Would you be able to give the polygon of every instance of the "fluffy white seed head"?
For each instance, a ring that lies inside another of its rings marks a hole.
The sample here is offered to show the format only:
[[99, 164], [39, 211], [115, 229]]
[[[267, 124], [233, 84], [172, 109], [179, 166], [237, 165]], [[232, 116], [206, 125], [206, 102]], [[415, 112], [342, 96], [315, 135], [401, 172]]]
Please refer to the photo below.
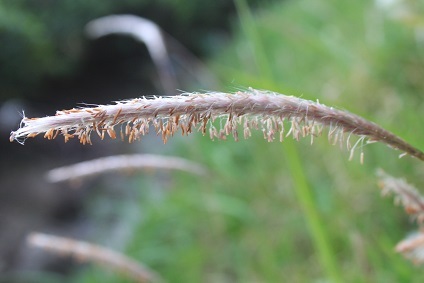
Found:
[[[52, 139], [59, 135], [63, 135], [66, 141], [76, 136], [83, 144], [91, 144], [90, 133], [95, 132], [103, 139], [106, 134], [112, 138], [116, 138], [115, 126], [120, 125], [121, 131], [120, 136], [133, 142], [149, 132], [150, 126], [153, 126], [157, 134], [161, 135], [164, 143], [180, 129], [182, 135], [187, 135], [195, 131], [199, 131], [203, 134], [209, 133], [212, 138], [224, 139], [230, 134], [237, 140], [239, 136], [239, 129], [243, 128], [243, 137], [248, 138], [252, 129], [261, 130], [268, 141], [273, 141], [278, 136], [280, 140], [290, 135], [296, 140], [308, 136], [314, 137], [322, 133], [323, 127], [329, 127], [329, 138], [334, 143], [344, 143], [344, 133], [353, 134], [360, 137], [360, 142], [351, 147], [349, 138], [346, 143], [352, 152], [365, 140], [381, 142], [412, 156], [424, 160], [424, 153], [410, 145], [398, 137], [375, 124], [349, 112], [332, 108], [319, 103], [291, 96], [287, 96], [270, 92], [250, 89], [232, 94], [216, 92], [184, 94], [170, 97], [141, 98], [117, 102], [113, 105], [101, 105], [90, 108], [82, 108], [58, 111], [55, 116], [39, 118], [24, 118], [19, 129], [11, 133], [10, 140], [22, 142], [27, 138], [43, 133], [45, 138]], [[285, 124], [289, 126], [286, 133]]]

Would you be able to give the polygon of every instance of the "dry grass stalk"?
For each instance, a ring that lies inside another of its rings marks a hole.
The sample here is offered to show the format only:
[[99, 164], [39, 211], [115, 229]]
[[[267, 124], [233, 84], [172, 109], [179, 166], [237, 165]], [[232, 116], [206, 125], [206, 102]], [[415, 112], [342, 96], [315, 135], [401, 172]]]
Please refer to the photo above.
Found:
[[[380, 179], [379, 184], [382, 190], [383, 195], [395, 194], [395, 203], [400, 204], [404, 207], [406, 212], [411, 215], [417, 221], [420, 226], [422, 226], [424, 222], [424, 198], [415, 187], [409, 184], [404, 179], [395, 178], [387, 174], [383, 170], [379, 170], [378, 175]], [[398, 244], [395, 249], [406, 258], [416, 264], [424, 264], [424, 234], [422, 230], [412, 234]]]
[[[329, 107], [319, 103], [295, 97], [282, 95], [270, 92], [251, 89], [231, 94], [214, 92], [203, 94], [194, 93], [170, 97], [156, 97], [152, 99], [142, 98], [117, 102], [113, 105], [101, 105], [91, 108], [83, 108], [58, 111], [55, 116], [39, 118], [23, 118], [20, 129], [10, 133], [10, 141], [24, 142], [26, 138], [34, 137], [44, 132], [44, 138], [53, 139], [60, 134], [64, 136], [65, 142], [76, 136], [84, 144], [91, 144], [91, 133], [95, 132], [103, 139], [107, 133], [112, 138], [118, 137], [114, 127], [120, 125], [120, 135], [123, 140], [126, 136], [131, 143], [149, 132], [150, 125], [154, 126], [156, 133], [161, 135], [164, 143], [179, 130], [185, 135], [197, 130], [204, 134], [208, 131], [211, 138], [226, 139], [226, 135], [232, 135], [237, 141], [239, 136], [238, 128], [241, 124], [244, 138], [250, 137], [252, 128], [262, 130], [266, 140], [273, 141], [278, 135], [281, 142], [286, 136], [292, 135], [297, 141], [300, 137], [311, 136], [312, 142], [314, 137], [321, 134], [324, 126], [329, 128], [329, 138], [334, 142], [344, 142], [344, 133], [349, 133], [346, 143], [352, 155], [358, 144], [362, 143], [366, 137], [369, 142], [381, 142], [419, 159], [424, 161], [424, 153], [410, 145], [392, 133], [367, 120], [351, 113]], [[349, 139], [352, 134], [359, 136], [359, 140], [352, 147]], [[290, 128], [286, 133], [284, 121], [288, 121]], [[217, 130], [214, 122], [217, 118], [220, 122]]]
[[123, 273], [137, 282], [156, 282], [161, 281], [158, 275], [141, 264], [121, 254], [106, 248], [81, 241], [77, 241], [72, 239], [39, 233], [32, 233], [28, 236], [27, 240], [30, 245], [48, 251], [65, 256], [70, 256], [79, 261], [86, 262], [93, 262]]
[[84, 178], [115, 171], [131, 171], [143, 169], [162, 169], [179, 170], [200, 175], [207, 175], [207, 169], [200, 164], [182, 158], [147, 154], [135, 154], [131, 155], [119, 155], [100, 158], [50, 170], [46, 175], [49, 182], [59, 182]]
[[413, 234], [412, 234], [402, 241], [396, 246], [396, 251], [400, 253], [406, 258], [411, 261], [415, 264], [423, 264], [424, 262], [424, 233], [422, 232], [417, 232]]
[[395, 203], [400, 204], [404, 207], [406, 212], [412, 216], [420, 224], [424, 224], [424, 198], [418, 191], [415, 187], [409, 184], [403, 179], [395, 178], [387, 174], [383, 171], [379, 169], [378, 174], [380, 180], [379, 185], [382, 190], [382, 194], [386, 196], [386, 195], [395, 194]]

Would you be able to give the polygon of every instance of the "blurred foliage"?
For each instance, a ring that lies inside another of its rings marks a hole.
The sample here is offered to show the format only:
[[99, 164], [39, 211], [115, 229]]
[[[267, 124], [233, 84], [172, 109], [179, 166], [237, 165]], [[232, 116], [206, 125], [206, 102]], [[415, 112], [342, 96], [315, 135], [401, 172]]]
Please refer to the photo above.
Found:
[[86, 1], [78, 0], [69, 0], [57, 1], [1, 0], [0, 5], [0, 70], [0, 99], [30, 96], [36, 93], [35, 88], [50, 78], [63, 78], [75, 76], [79, 72], [85, 58], [86, 40], [83, 33], [84, 26], [89, 21], [95, 18], [111, 14], [136, 14], [154, 21], [160, 25], [164, 30], [178, 38], [185, 45], [196, 53], [204, 53], [209, 46], [210, 31], [223, 29], [229, 26], [228, 15], [234, 12], [233, 4], [229, 1], [176, 1], [166, 0], [156, 1], [140, 0], [106, 1], [90, 0]]

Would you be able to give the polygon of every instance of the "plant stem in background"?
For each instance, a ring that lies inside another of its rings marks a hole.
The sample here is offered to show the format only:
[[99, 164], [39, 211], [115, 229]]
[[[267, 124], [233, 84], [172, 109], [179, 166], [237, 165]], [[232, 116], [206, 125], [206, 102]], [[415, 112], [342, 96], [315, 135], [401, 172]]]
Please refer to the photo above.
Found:
[[259, 74], [262, 78], [274, 81], [275, 77], [270, 67], [262, 41], [256, 29], [254, 20], [248, 5], [245, 0], [235, 0], [235, 5], [244, 31], [249, 40], [249, 42], [252, 46], [254, 53], [251, 59], [256, 59], [255, 63], [258, 64]]
[[160, 80], [164, 91], [170, 94], [175, 92], [178, 85], [172, 66], [169, 54], [166, 48], [165, 40], [160, 27], [155, 23], [147, 19], [132, 15], [110, 15], [93, 20], [88, 23], [85, 28], [87, 35], [95, 39], [112, 34], [119, 34], [133, 37], [136, 40], [145, 44], [159, 75]]
[[[331, 247], [329, 238], [326, 232], [326, 229], [321, 219], [313, 197], [312, 191], [306, 180], [304, 169], [295, 145], [289, 142], [284, 144], [287, 164], [290, 169], [296, 194], [302, 207], [307, 222], [319, 257], [321, 261], [321, 264], [327, 275], [334, 282], [342, 282], [342, 278], [338, 266], [335, 254]], [[256, 58], [263, 78], [271, 79], [275, 83], [277, 79], [272, 71], [261, 39], [257, 31], [253, 17], [246, 1], [244, 0], [235, 0], [236, 7], [238, 11], [240, 19], [247, 35], [254, 46], [254, 52], [253, 57]], [[352, 150], [351, 157], [353, 152]]]
[[88, 262], [93, 262], [122, 273], [133, 279], [136, 282], [163, 282], [157, 274], [141, 264], [129, 258], [124, 255], [106, 248], [86, 242], [74, 240], [73, 239], [34, 232], [28, 236], [27, 241], [29, 245], [64, 256], [70, 256], [79, 261]]
[[312, 190], [307, 181], [307, 178], [303, 168], [299, 154], [294, 144], [289, 142], [284, 143], [285, 155], [289, 161], [288, 166], [292, 176], [296, 194], [299, 201], [304, 212], [307, 223], [311, 232], [311, 234], [321, 262], [329, 278], [331, 278], [332, 282], [343, 282], [338, 264], [336, 263], [337, 259], [334, 251], [330, 244], [330, 240], [326, 229], [315, 202]]
[[159, 169], [178, 170], [204, 176], [208, 174], [208, 170], [202, 165], [182, 158], [149, 154], [134, 154], [130, 155], [120, 155], [104, 157], [75, 164], [50, 170], [46, 175], [48, 181], [53, 182], [53, 183], [85, 178], [96, 175], [119, 171], [130, 172], [143, 169]]

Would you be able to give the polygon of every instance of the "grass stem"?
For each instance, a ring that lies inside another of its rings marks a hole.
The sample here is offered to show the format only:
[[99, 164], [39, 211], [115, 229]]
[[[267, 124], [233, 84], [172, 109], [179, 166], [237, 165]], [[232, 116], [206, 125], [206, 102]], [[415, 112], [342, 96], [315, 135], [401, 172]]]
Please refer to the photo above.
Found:
[[[329, 238], [324, 225], [321, 219], [315, 202], [313, 196], [312, 191], [307, 181], [303, 167], [296, 146], [291, 142], [285, 142], [284, 147], [287, 164], [290, 169], [297, 197], [301, 205], [316, 249], [322, 265], [328, 277], [334, 282], [342, 282], [341, 277], [334, 252], [331, 247]], [[253, 17], [245, 0], [235, 0], [236, 7], [238, 11], [240, 19], [247, 35], [254, 46], [254, 57], [257, 59], [262, 75], [267, 77], [276, 81], [271, 68], [255, 25]]]

